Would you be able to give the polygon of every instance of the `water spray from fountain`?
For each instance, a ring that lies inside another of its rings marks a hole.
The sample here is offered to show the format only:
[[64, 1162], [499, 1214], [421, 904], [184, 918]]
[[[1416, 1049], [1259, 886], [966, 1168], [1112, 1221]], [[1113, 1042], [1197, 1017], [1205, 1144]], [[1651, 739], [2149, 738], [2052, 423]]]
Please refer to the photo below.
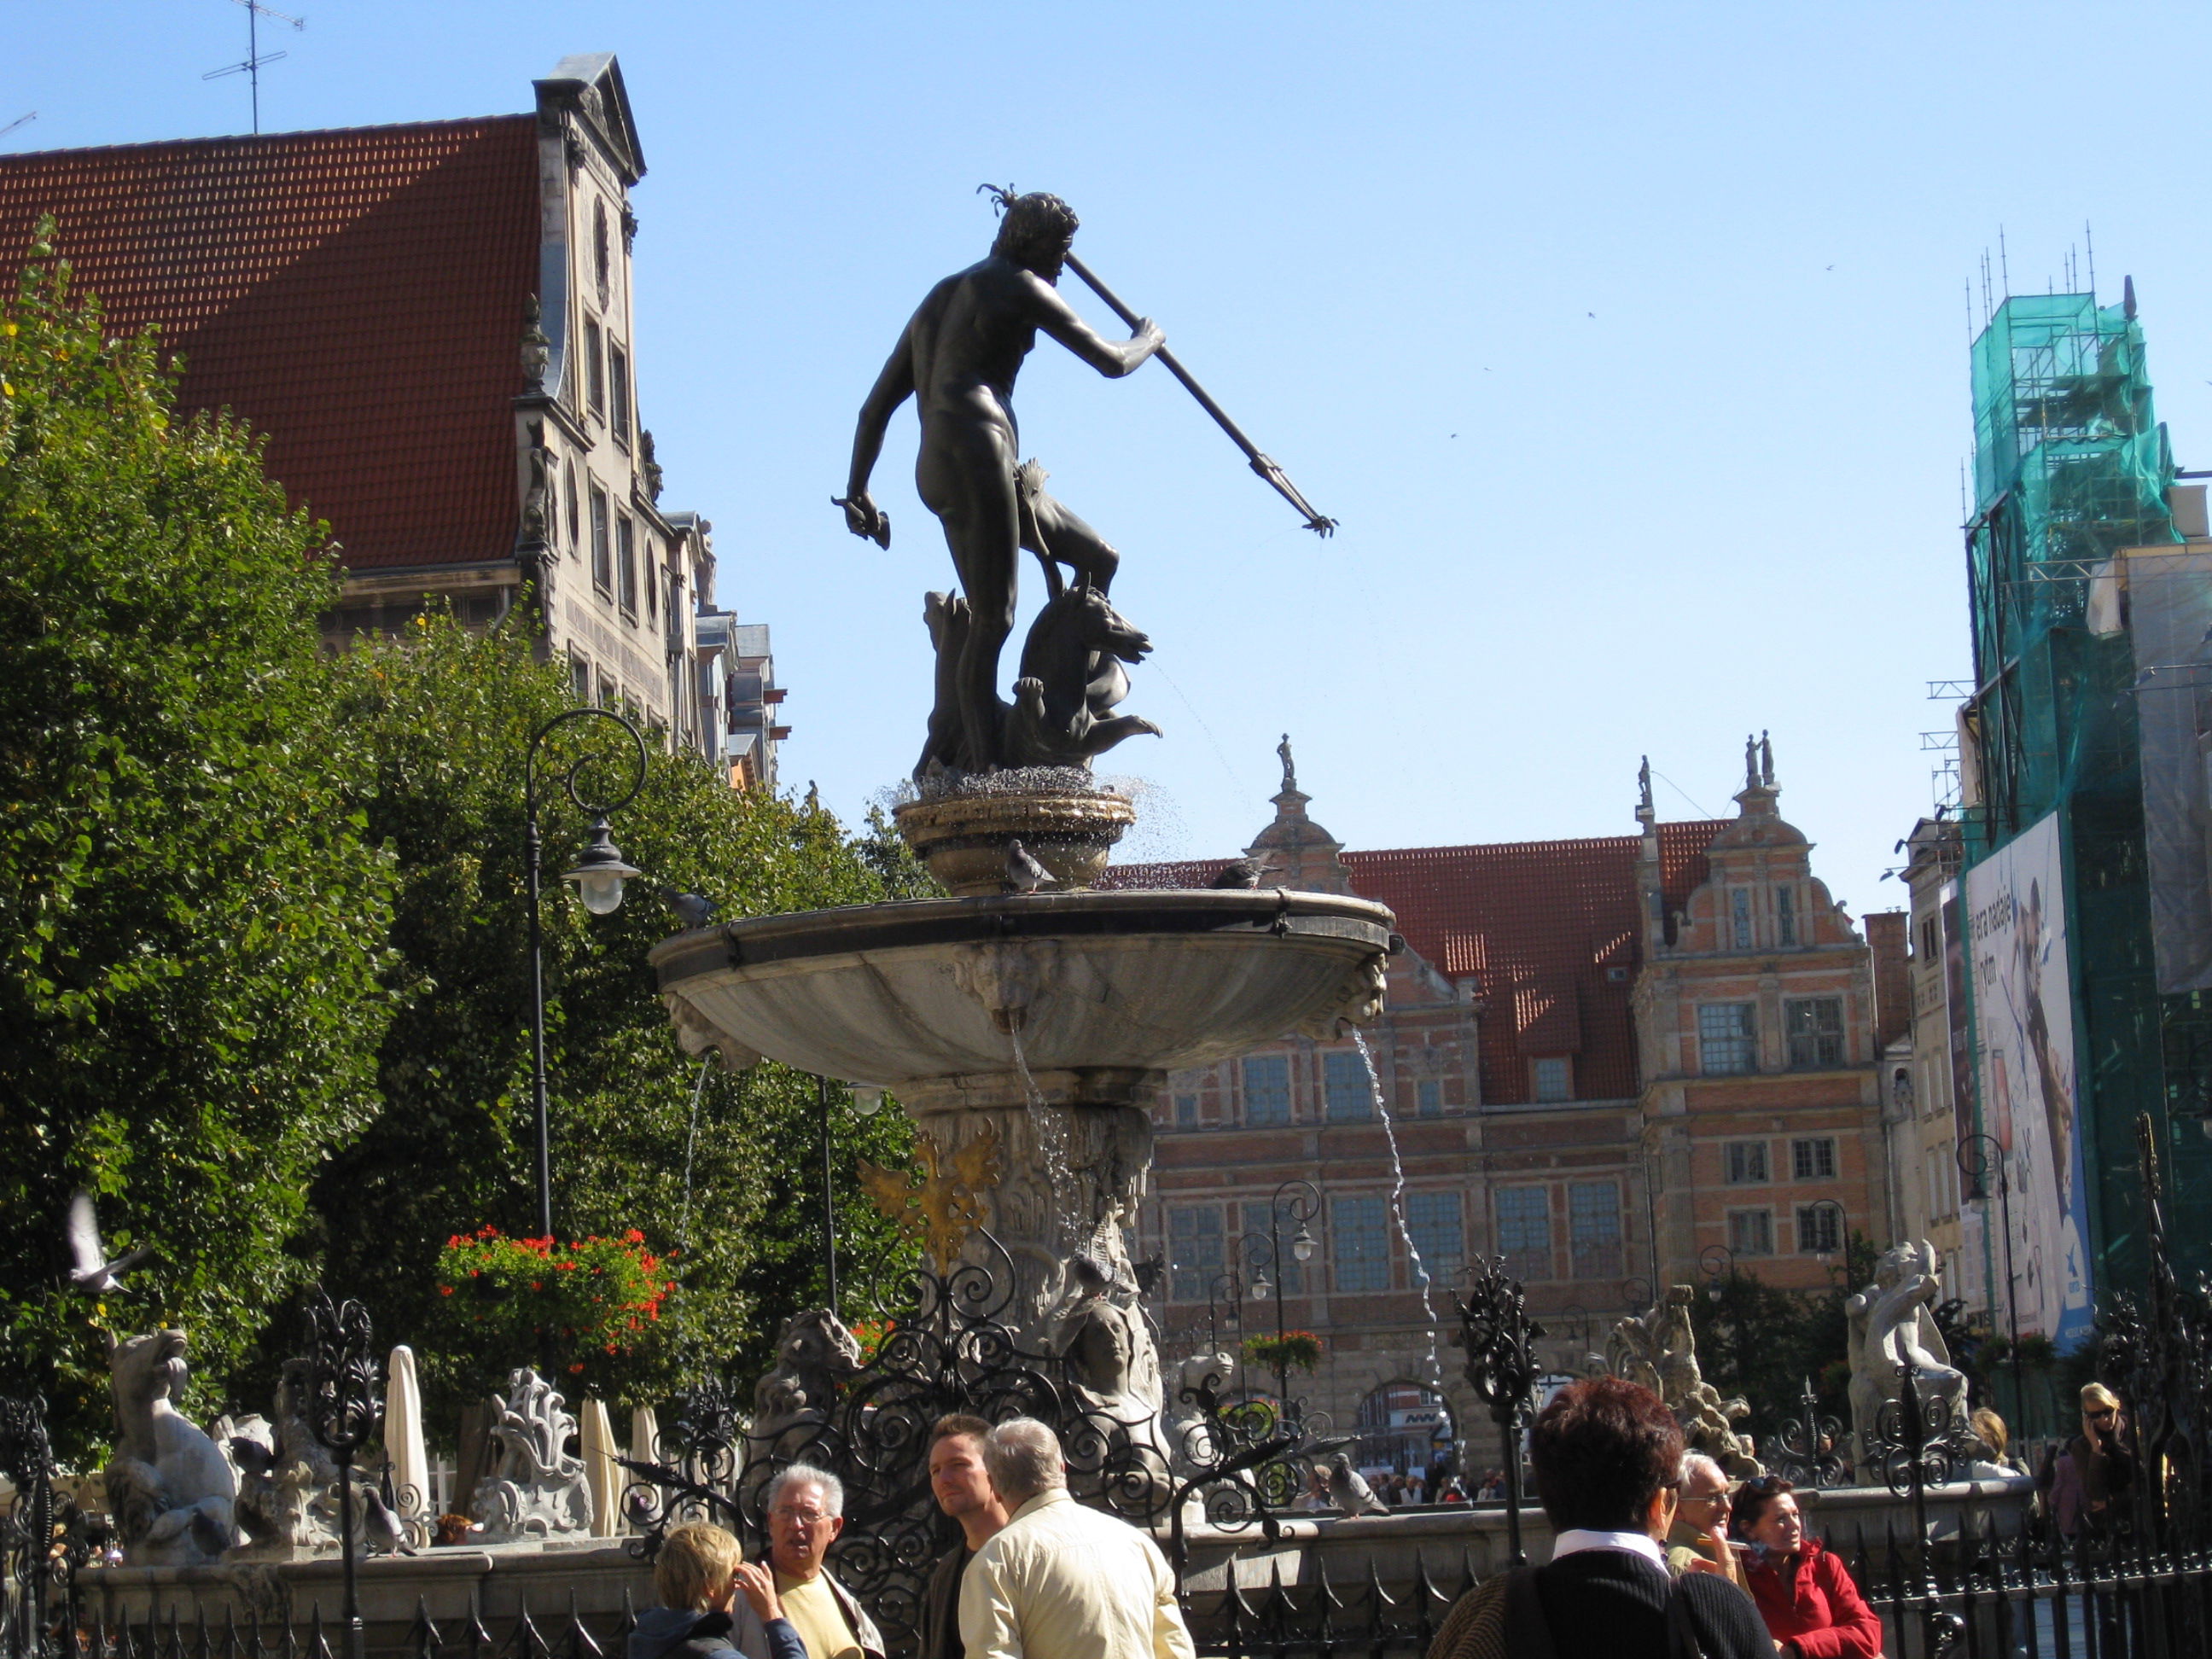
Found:
[[1433, 1282], [1410, 1232], [1405, 1212], [1406, 1177], [1395, 1128], [1374, 1058], [1363, 1033], [1354, 1027], [1351, 1034], [1366, 1071], [1372, 1101], [1385, 1132], [1394, 1176], [1389, 1206], [1394, 1226], [1403, 1245], [1427, 1315], [1427, 1368], [1431, 1386], [1440, 1400], [1444, 1391], [1439, 1358], [1437, 1316], [1432, 1294]]

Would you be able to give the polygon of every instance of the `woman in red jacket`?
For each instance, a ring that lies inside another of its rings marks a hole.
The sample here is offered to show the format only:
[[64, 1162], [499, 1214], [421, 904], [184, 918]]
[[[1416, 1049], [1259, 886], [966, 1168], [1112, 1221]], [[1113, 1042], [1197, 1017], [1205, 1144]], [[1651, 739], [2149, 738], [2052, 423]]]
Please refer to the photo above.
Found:
[[1771, 1475], [1746, 1481], [1735, 1496], [1731, 1531], [1745, 1543], [1745, 1582], [1780, 1653], [1793, 1659], [1879, 1659], [1883, 1644], [1880, 1619], [1864, 1601], [1842, 1560], [1817, 1540], [1807, 1538], [1792, 1483]]

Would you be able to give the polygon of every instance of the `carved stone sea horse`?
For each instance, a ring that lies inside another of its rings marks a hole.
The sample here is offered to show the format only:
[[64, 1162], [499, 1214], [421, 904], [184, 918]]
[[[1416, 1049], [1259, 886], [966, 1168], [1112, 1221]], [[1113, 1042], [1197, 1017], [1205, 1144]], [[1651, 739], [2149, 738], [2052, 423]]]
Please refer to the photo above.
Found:
[[169, 1328], [114, 1345], [109, 1359], [118, 1435], [115, 1454], [104, 1472], [108, 1500], [129, 1565], [185, 1565], [216, 1559], [234, 1541], [235, 1477], [212, 1439], [175, 1408], [188, 1376], [185, 1333]]

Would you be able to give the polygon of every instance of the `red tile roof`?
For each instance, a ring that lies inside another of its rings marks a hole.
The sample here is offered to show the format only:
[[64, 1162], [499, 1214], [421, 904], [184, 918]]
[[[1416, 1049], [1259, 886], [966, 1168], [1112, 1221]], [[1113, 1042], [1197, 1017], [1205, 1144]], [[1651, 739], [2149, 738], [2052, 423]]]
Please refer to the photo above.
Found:
[[526, 298], [538, 286], [539, 233], [536, 118], [521, 116], [0, 156], [0, 270], [21, 263], [42, 211], [58, 218], [57, 249], [121, 328], [158, 325], [163, 343], [186, 359], [181, 398], [187, 408], [228, 407], [268, 434], [267, 466], [297, 505], [329, 521], [350, 566], [402, 566], [498, 559], [511, 553], [520, 511], [512, 398], [524, 390], [520, 351]]
[[[1629, 999], [1634, 969], [1640, 965], [1640, 921], [1635, 882], [1638, 836], [1342, 853], [1355, 891], [1391, 907], [1411, 947], [1452, 979], [1478, 978], [1488, 1004], [1481, 1020], [1484, 1099], [1507, 1103], [1530, 1098], [1529, 1058], [1571, 1054], [1577, 1099], [1631, 1097], [1639, 1088]], [[1678, 911], [1707, 877], [1705, 850], [1725, 820], [1659, 824], [1662, 890], [1669, 915]], [[1112, 867], [1103, 887], [1206, 885], [1227, 860]]]

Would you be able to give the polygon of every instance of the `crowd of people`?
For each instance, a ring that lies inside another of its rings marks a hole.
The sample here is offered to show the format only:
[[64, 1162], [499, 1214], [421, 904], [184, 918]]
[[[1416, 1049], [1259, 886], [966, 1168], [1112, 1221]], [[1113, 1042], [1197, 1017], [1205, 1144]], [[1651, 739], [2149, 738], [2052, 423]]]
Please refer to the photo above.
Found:
[[[1770, 1474], [1732, 1485], [1717, 1462], [1686, 1450], [1679, 1422], [1656, 1394], [1627, 1381], [1600, 1376], [1565, 1388], [1537, 1417], [1528, 1437], [1534, 1493], [1555, 1529], [1550, 1563], [1495, 1576], [1473, 1589], [1453, 1607], [1426, 1659], [1517, 1659], [1521, 1655], [1616, 1659], [1881, 1659], [1882, 1626], [1840, 1557], [1808, 1534], [1793, 1483]], [[1194, 1659], [1172, 1573], [1147, 1534], [1071, 1498], [1060, 1441], [1043, 1422], [951, 1415], [934, 1425], [927, 1453], [931, 1492], [962, 1538], [933, 1568], [919, 1607], [919, 1659]], [[830, 1472], [796, 1463], [779, 1472], [763, 1494], [769, 1542], [764, 1564], [746, 1564], [726, 1529], [695, 1523], [670, 1530], [655, 1562], [658, 1607], [638, 1619], [627, 1659], [884, 1659], [884, 1640], [865, 1609], [824, 1565], [843, 1528], [843, 1487]], [[2053, 1526], [2068, 1540], [2100, 1531], [2134, 1480], [2119, 1400], [2094, 1383], [2081, 1390], [2082, 1431], [2046, 1459], [2037, 1484]], [[1445, 1501], [1457, 1478], [1433, 1472], [1379, 1478], [1373, 1494], [1386, 1504]], [[1998, 1461], [2007, 1456], [2002, 1423], [1975, 1425]], [[1503, 1488], [1503, 1472], [1489, 1471], [1476, 1489]]]

